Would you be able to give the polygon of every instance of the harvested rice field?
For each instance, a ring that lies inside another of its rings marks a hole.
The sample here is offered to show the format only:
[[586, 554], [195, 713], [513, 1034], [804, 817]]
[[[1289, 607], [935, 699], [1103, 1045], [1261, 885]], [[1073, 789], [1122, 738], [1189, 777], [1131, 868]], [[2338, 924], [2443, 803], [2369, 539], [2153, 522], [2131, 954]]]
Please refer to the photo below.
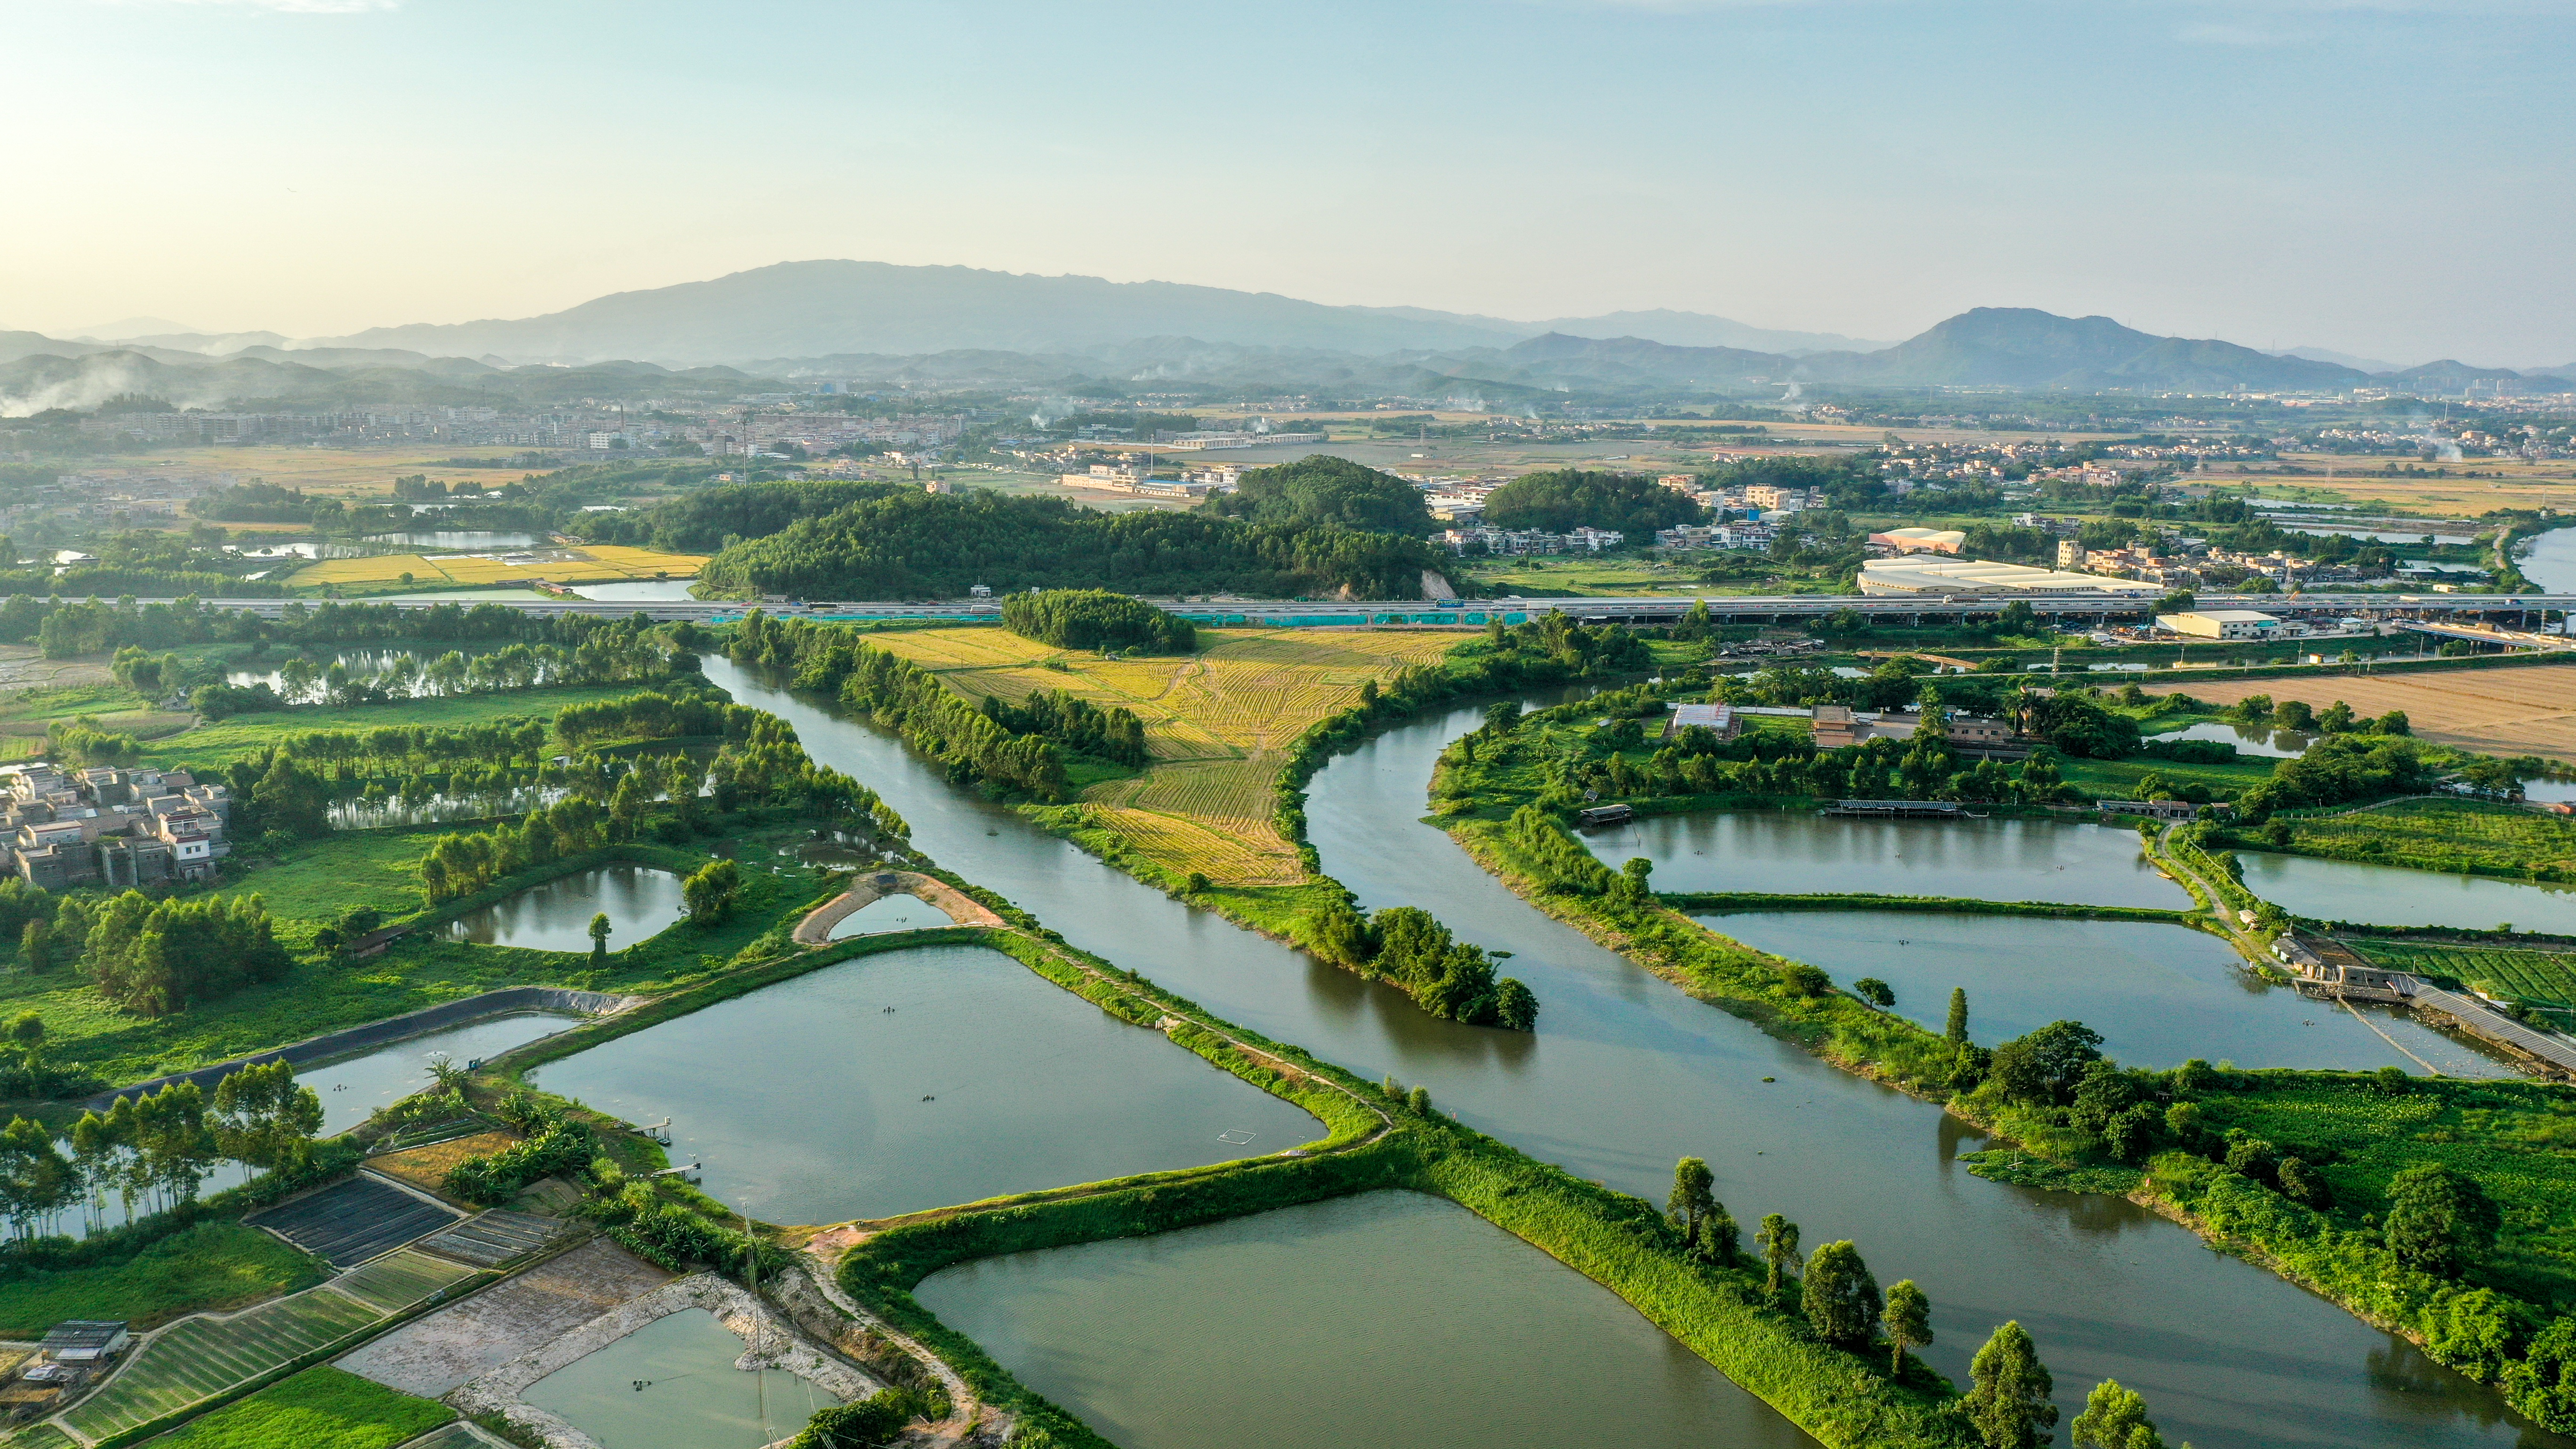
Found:
[[357, 589], [434, 588], [446, 585], [502, 585], [548, 581], [560, 584], [604, 583], [694, 577], [706, 561], [705, 557], [608, 544], [546, 545], [502, 554], [424, 554], [400, 553], [318, 561], [296, 571], [286, 582], [299, 587], [331, 585]]
[[2397, 709], [2407, 714], [2414, 735], [2432, 742], [2489, 754], [2524, 755], [2576, 762], [2576, 665], [2546, 665], [2380, 675], [2333, 675], [2291, 679], [2258, 679], [2179, 683], [2177, 687], [2196, 698], [2224, 705], [2258, 693], [2279, 701], [2297, 699], [2320, 711], [2340, 699], [2365, 718]]
[[1453, 633], [1351, 630], [1205, 630], [1198, 655], [1119, 659], [1047, 646], [997, 628], [964, 628], [872, 635], [870, 644], [913, 660], [965, 697], [1021, 700], [1040, 690], [1057, 690], [1133, 711], [1144, 723], [1151, 764], [1141, 777], [1101, 782], [1081, 796], [1090, 820], [1156, 861], [1233, 885], [1291, 885], [1305, 879], [1295, 851], [1272, 824], [1273, 790], [1287, 745], [1311, 725], [1356, 703], [1363, 682], [1386, 680], [1406, 665], [1436, 663], [1462, 636]]

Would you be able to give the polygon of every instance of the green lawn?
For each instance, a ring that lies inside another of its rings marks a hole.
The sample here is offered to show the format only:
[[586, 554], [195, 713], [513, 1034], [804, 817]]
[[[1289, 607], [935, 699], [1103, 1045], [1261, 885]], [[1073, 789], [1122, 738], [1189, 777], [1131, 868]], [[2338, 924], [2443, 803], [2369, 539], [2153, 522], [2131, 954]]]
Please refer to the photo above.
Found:
[[2411, 799], [2394, 801], [2359, 812], [2291, 821], [2291, 850], [2307, 854], [2436, 870], [2555, 879], [2576, 878], [2576, 822], [2503, 803], [2452, 799]]
[[301, 706], [286, 710], [242, 715], [200, 726], [154, 744], [146, 751], [149, 762], [166, 767], [198, 768], [221, 765], [297, 732], [331, 729], [362, 730], [390, 725], [452, 727], [510, 716], [550, 719], [565, 706], [635, 693], [644, 686], [624, 684], [547, 689], [427, 699], [344, 708]]
[[156, 1243], [122, 1263], [49, 1272], [29, 1270], [0, 1281], [0, 1335], [38, 1337], [52, 1324], [67, 1318], [124, 1319], [142, 1330], [191, 1312], [229, 1309], [310, 1286], [328, 1275], [318, 1261], [264, 1233], [235, 1222], [205, 1223]]
[[454, 1411], [441, 1403], [405, 1395], [333, 1367], [319, 1365], [189, 1423], [155, 1442], [167, 1449], [388, 1449], [457, 1418]]
[[[393, 917], [419, 911], [424, 903], [418, 876], [418, 863], [442, 834], [489, 828], [487, 822], [441, 827], [396, 827], [383, 830], [338, 832], [320, 841], [301, 843], [268, 860], [233, 862], [246, 868], [238, 880], [225, 883], [225, 892], [257, 892], [275, 915], [318, 924], [334, 920], [353, 906], [372, 906]], [[282, 933], [294, 944], [309, 943], [310, 931], [286, 927]]]
[[2268, 759], [2213, 765], [2146, 759], [2107, 761], [2088, 759], [2068, 759], [2060, 766], [2065, 781], [2097, 797], [2131, 798], [2138, 780], [2152, 771], [2177, 790], [2192, 784], [2204, 785], [2215, 796], [2227, 798], [2270, 777], [2275, 763]]

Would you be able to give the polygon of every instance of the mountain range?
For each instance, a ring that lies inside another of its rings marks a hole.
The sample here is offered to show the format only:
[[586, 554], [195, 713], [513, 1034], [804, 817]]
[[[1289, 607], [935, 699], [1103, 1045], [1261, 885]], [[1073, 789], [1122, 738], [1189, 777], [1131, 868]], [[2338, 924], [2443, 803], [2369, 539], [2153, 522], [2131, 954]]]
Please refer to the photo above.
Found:
[[297, 341], [278, 334], [165, 331], [166, 319], [135, 318], [106, 329], [126, 336], [71, 340], [0, 331], [0, 410], [20, 412], [109, 387], [183, 400], [262, 398], [302, 404], [356, 394], [383, 401], [578, 395], [583, 384], [679, 375], [722, 390], [763, 376], [1022, 388], [1171, 380], [1241, 392], [1286, 390], [1331, 395], [1476, 396], [1498, 406], [1575, 392], [1753, 394], [1792, 383], [1885, 388], [1954, 386], [2095, 391], [2335, 390], [2360, 385], [2456, 392], [2479, 385], [2556, 392], [2550, 375], [2440, 361], [2405, 370], [2363, 367], [2311, 348], [2275, 354], [2220, 340], [2158, 337], [2101, 317], [2068, 318], [2029, 308], [1973, 308], [1893, 346], [1829, 334], [1768, 330], [1704, 314], [1659, 310], [1530, 323], [1413, 308], [1335, 306], [1223, 288], [849, 261], [787, 263], [671, 287], [616, 293], [540, 317], [376, 328], [348, 336]]

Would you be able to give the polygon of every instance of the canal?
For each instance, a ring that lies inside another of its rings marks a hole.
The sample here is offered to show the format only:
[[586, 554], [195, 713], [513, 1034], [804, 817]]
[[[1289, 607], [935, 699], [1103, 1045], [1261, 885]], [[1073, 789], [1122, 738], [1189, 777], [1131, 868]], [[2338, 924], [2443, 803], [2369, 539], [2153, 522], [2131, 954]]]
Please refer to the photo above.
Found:
[[892, 736], [801, 699], [713, 655], [706, 673], [736, 697], [790, 721], [815, 759], [867, 781], [912, 822], [916, 843], [944, 865], [1017, 901], [1070, 939], [1235, 1021], [1371, 1077], [1392, 1073], [1471, 1125], [1579, 1174], [1660, 1203], [1680, 1155], [1708, 1157], [1722, 1198], [1742, 1221], [1777, 1210], [1802, 1223], [1808, 1242], [1854, 1238], [1882, 1281], [1915, 1277], [1937, 1305], [1932, 1365], [1964, 1384], [1968, 1357], [1999, 1321], [2017, 1317], [2037, 1336], [2070, 1418], [2098, 1379], [2111, 1376], [2149, 1396], [2169, 1439], [2219, 1447], [2559, 1444], [2514, 1422], [2493, 1393], [2433, 1365], [2410, 1346], [2263, 1270], [2214, 1253], [2188, 1232], [2122, 1200], [2015, 1188], [1975, 1178], [1953, 1159], [1982, 1139], [1938, 1108], [1838, 1070], [1674, 989], [1523, 903], [1419, 818], [1438, 751], [1480, 718], [1465, 707], [1390, 731], [1336, 760], [1315, 779], [1308, 815], [1324, 864], [1371, 908], [1404, 903], [1428, 908], [1476, 944], [1515, 952], [1505, 969], [1532, 985], [1544, 1008], [1534, 1037], [1430, 1020], [1402, 996], [1162, 896], [945, 780]]

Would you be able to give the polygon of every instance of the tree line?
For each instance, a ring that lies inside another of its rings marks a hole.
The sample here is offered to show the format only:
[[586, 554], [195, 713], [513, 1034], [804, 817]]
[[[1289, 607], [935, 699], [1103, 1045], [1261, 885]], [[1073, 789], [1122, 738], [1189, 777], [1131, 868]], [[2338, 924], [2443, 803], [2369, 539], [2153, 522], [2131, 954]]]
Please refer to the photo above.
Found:
[[1275, 597], [1345, 594], [1367, 598], [1418, 598], [1424, 572], [1441, 573], [1449, 558], [1419, 536], [1317, 524], [1240, 522], [1206, 513], [1099, 513], [1056, 498], [1004, 496], [977, 489], [951, 495], [902, 490], [868, 498], [728, 545], [705, 567], [705, 580], [717, 590], [814, 598], [955, 598], [981, 583], [1003, 594], [1038, 589], [1109, 587], [1124, 592], [1166, 594], [1229, 592]]
[[735, 660], [793, 672], [793, 687], [836, 695], [848, 708], [867, 711], [877, 723], [901, 732], [915, 747], [943, 764], [953, 779], [975, 781], [1052, 802], [1066, 796], [1065, 751], [1080, 750], [1124, 763], [1143, 763], [1143, 725], [1131, 712], [1115, 706], [1098, 706], [1063, 693], [1042, 691], [1023, 704], [970, 703], [930, 672], [897, 655], [865, 645], [847, 628], [770, 618], [755, 609], [737, 628], [729, 649]]
[[153, 652], [190, 644], [240, 643], [253, 645], [252, 658], [267, 646], [317, 646], [409, 640], [432, 642], [500, 641], [576, 646], [598, 631], [634, 627], [626, 622], [572, 614], [537, 616], [496, 604], [438, 604], [419, 610], [384, 604], [289, 601], [275, 620], [209, 607], [198, 596], [150, 604], [63, 592], [48, 599], [20, 592], [0, 603], [0, 643], [38, 642], [49, 659], [111, 652], [130, 646]]
[[106, 1113], [85, 1110], [70, 1129], [67, 1145], [39, 1122], [15, 1117], [0, 1135], [0, 1207], [20, 1242], [37, 1235], [65, 1210], [79, 1205], [93, 1234], [106, 1225], [106, 1202], [117, 1198], [127, 1220], [194, 1201], [205, 1176], [221, 1160], [236, 1160], [255, 1172], [300, 1171], [310, 1160], [324, 1117], [318, 1094], [293, 1082], [293, 1065], [279, 1062], [242, 1068], [219, 1079], [211, 1098], [196, 1082], [173, 1083], [155, 1093], [119, 1095]]
[[[1781, 1213], [1763, 1215], [1752, 1237], [1763, 1278], [1760, 1292], [1777, 1311], [1801, 1319], [1818, 1342], [1856, 1354], [1871, 1354], [1883, 1341], [1892, 1380], [1906, 1380], [1909, 1354], [1935, 1342], [1929, 1295], [1910, 1279], [1882, 1289], [1855, 1243], [1848, 1240], [1827, 1241], [1802, 1257], [1802, 1229]], [[1958, 1406], [1978, 1442], [1988, 1449], [2037, 1449], [2061, 1414], [2051, 1401], [2055, 1385], [2029, 1332], [2015, 1319], [1998, 1326], [1970, 1361], [1970, 1385]], [[1688, 1156], [1677, 1162], [1666, 1217], [1682, 1234], [1684, 1256], [1707, 1272], [1734, 1272], [1742, 1264], [1741, 1225], [1715, 1193], [1715, 1176], [1704, 1159]], [[2089, 1395], [2086, 1410], [2069, 1426], [2078, 1449], [2164, 1449], [2141, 1396], [2106, 1378]]]

